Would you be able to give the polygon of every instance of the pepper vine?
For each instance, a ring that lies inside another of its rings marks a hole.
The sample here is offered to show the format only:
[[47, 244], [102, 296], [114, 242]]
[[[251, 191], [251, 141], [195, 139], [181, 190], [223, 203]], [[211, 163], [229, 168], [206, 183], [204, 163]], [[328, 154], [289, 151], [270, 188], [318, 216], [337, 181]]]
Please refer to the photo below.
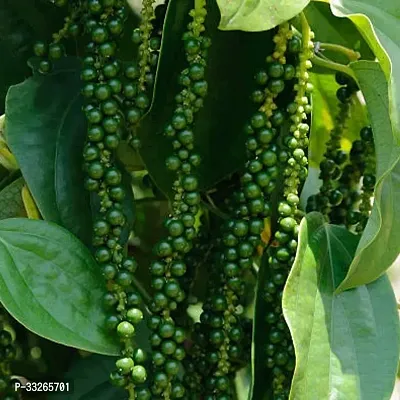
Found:
[[[0, 164], [8, 173], [0, 179], [0, 198], [11, 182], [20, 181], [18, 193], [24, 228], [12, 228], [20, 219], [0, 220], [0, 285], [0, 363], [0, 398], [7, 400], [22, 399], [24, 392], [16, 393], [19, 370], [16, 339], [4, 316], [8, 313], [40, 336], [82, 350], [116, 357], [107, 371], [113, 397], [122, 394], [127, 400], [236, 400], [246, 395], [252, 400], [301, 398], [304, 379], [316, 373], [303, 363], [314, 343], [305, 344], [304, 327], [293, 319], [293, 299], [306, 284], [310, 291], [308, 306], [322, 298], [333, 309], [343, 287], [370, 291], [371, 303], [351, 304], [355, 315], [361, 308], [369, 321], [377, 319], [376, 310], [390, 309], [391, 289], [383, 289], [387, 308], [374, 304], [373, 285], [384, 285], [385, 271], [371, 264], [364, 254], [374, 257], [374, 244], [389, 216], [398, 192], [388, 183], [395, 171], [396, 141], [385, 138], [385, 147], [394, 149], [385, 171], [380, 147], [389, 125], [394, 132], [392, 92], [380, 94], [375, 102], [361, 70], [373, 71], [375, 80], [388, 79], [386, 70], [382, 73], [375, 47], [357, 31], [358, 48], [349, 48], [346, 32], [338, 44], [319, 41], [322, 27], [314, 26], [313, 12], [324, 10], [320, 4], [297, 9], [287, 19], [280, 3], [273, 6], [279, 19], [266, 16], [269, 26], [255, 16], [250, 4], [232, 11], [238, 2], [195, 0], [142, 0], [138, 8], [126, 0], [54, 0], [46, 2], [59, 26], [52, 22], [32, 46], [32, 75], [22, 85], [10, 86], [5, 117], [0, 119]], [[70, 285], [78, 294], [54, 306], [71, 308], [59, 321], [41, 296], [51, 286], [63, 296]], [[24, 154], [36, 153], [47, 147], [40, 178], [31, 179]], [[52, 102], [40, 98], [47, 85], [75, 82], [76, 87]], [[27, 113], [45, 106], [50, 116], [37, 112], [26, 127], [15, 104], [14, 90], [26, 104]], [[325, 310], [324, 323], [307, 314], [307, 321], [329, 336], [337, 314]], [[77, 335], [63, 326], [76, 311], [87, 323]], [[381, 133], [370, 104], [377, 104], [390, 116]], [[34, 306], [31, 311], [13, 299], [23, 286]], [[363, 324], [366, 353], [375, 354], [374, 337]], [[226, 76], [216, 75], [222, 55], [232, 52]], [[367, 396], [361, 383], [356, 395], [344, 384], [344, 397]], [[381, 376], [384, 398], [394, 367]], [[68, 250], [79, 265], [59, 266]], [[321, 384], [325, 393], [336, 393], [331, 380]], [[29, 221], [46, 224], [49, 234], [29, 225]], [[393, 262], [392, 221], [387, 245]], [[327, 338], [320, 347], [331, 355], [333, 346]], [[309, 174], [312, 163], [318, 167], [318, 182]], [[94, 357], [73, 349], [73, 358]], [[265, 5], [261, 0], [257, 6], [264, 20]], [[94, 281], [82, 283], [79, 271]], [[359, 270], [361, 261], [367, 265], [365, 277]], [[351, 373], [353, 366], [335, 355]], [[244, 390], [243, 376], [251, 375], [250, 382]], [[44, 186], [51, 181], [55, 185], [43, 195]], [[371, 372], [360, 368], [360, 381]], [[66, 160], [75, 160], [79, 151], [79, 168]], [[377, 179], [386, 189], [376, 193]], [[29, 312], [39, 314], [37, 326]], [[369, 364], [356, 354], [358, 365]], [[396, 356], [396, 345], [385, 332]], [[331, 121], [330, 133], [321, 123]], [[241, 32], [237, 25], [257, 33]], [[293, 281], [301, 287], [295, 294]], [[339, 380], [347, 383], [343, 370]], [[255, 24], [249, 29], [247, 17]], [[32, 137], [20, 134], [25, 129]], [[46, 323], [55, 325], [46, 331]]]

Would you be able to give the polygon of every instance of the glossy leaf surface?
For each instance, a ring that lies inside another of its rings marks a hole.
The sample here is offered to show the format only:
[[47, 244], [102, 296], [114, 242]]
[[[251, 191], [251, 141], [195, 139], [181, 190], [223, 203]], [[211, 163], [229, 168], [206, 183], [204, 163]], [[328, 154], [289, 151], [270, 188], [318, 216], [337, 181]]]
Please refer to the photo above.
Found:
[[56, 68], [54, 72], [46, 76], [35, 75], [24, 82], [10, 88], [6, 101], [6, 138], [12, 152], [15, 156], [34, 199], [44, 219], [63, 225], [87, 244], [91, 237], [91, 221], [88, 195], [83, 186], [82, 153], [86, 132], [84, 115], [81, 109], [79, 61], [73, 58], [65, 58]]
[[38, 335], [62, 344], [96, 353], [114, 355], [119, 353], [118, 339], [105, 330], [104, 321], [104, 312], [101, 306], [104, 292], [104, 282], [98, 266], [85, 246], [68, 231], [55, 224], [44, 221], [15, 218], [0, 221], [0, 301], [11, 315], [20, 323]]
[[115, 367], [116, 357], [111, 357], [96, 355], [90, 355], [87, 357], [77, 360], [63, 378], [64, 382], [70, 382], [73, 386], [73, 390], [69, 392], [52, 393], [47, 400], [87, 400], [91, 399], [102, 400], [125, 400], [126, 397], [125, 392], [122, 388], [117, 388], [111, 385], [109, 378], [110, 373]]
[[35, 40], [46, 40], [50, 39], [53, 32], [58, 30], [58, 26], [62, 23], [62, 13], [60, 9], [54, 6], [40, 0], [24, 1], [26, 0], [2, 0], [0, 3], [0, 53], [3, 61], [0, 64], [0, 114], [4, 113], [4, 101], [9, 86], [22, 81], [31, 74], [26, 63], [27, 59], [32, 55], [32, 46]]
[[347, 16], [353, 21], [360, 31], [378, 59], [389, 83], [389, 103], [390, 115], [393, 122], [393, 127], [397, 141], [400, 141], [400, 70], [398, 67], [400, 64], [400, 2], [391, 0], [365, 0], [361, 2], [357, 0], [331, 0], [331, 8], [333, 13], [338, 16]]
[[390, 398], [396, 378], [399, 348], [399, 324], [395, 297], [387, 276], [383, 276], [376, 281], [336, 295], [335, 290], [342, 280], [352, 260], [358, 241], [357, 237], [341, 227], [326, 224], [323, 216], [318, 213], [310, 213], [303, 220], [300, 227], [299, 246], [296, 258], [284, 290], [283, 307], [285, 318], [290, 328], [294, 343], [296, 355], [296, 367], [292, 384], [290, 399], [312, 400], [316, 399], [337, 400], [358, 399], [373, 400]]
[[298, 14], [306, 7], [310, 0], [282, 0], [278, 2], [273, 0], [217, 0], [221, 15], [221, 19], [219, 27], [222, 30], [239, 30], [253, 32], [269, 30], [286, 21], [294, 17]]
[[365, 230], [362, 236], [354, 259], [351, 265], [347, 276], [340, 286], [339, 290], [343, 290], [373, 281], [380, 276], [389, 268], [400, 253], [399, 235], [400, 217], [400, 145], [393, 134], [393, 126], [390, 121], [389, 114], [387, 83], [383, 72], [378, 63], [369, 61], [361, 61], [351, 65], [354, 71], [365, 98], [369, 115], [370, 122], [373, 129], [375, 143], [377, 168], [373, 210]]

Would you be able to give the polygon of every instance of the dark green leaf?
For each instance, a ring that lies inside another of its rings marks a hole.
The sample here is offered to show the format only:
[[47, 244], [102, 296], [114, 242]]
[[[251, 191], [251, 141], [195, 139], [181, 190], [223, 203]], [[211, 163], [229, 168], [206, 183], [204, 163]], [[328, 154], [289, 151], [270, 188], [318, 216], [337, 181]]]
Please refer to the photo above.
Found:
[[346, 278], [338, 290], [342, 290], [371, 282], [384, 273], [392, 264], [400, 252], [399, 237], [400, 215], [400, 145], [395, 137], [389, 116], [387, 81], [378, 63], [369, 61], [361, 61], [350, 65], [354, 71], [365, 98], [369, 115], [370, 122], [374, 132], [377, 168], [373, 210], [365, 230], [360, 241], [356, 254]]
[[296, 366], [290, 395], [290, 399], [312, 400], [317, 399], [361, 399], [366, 400], [389, 399], [393, 389], [397, 371], [400, 329], [395, 297], [387, 276], [383, 276], [374, 282], [336, 295], [335, 290], [342, 280], [353, 258], [357, 246], [358, 238], [343, 228], [327, 224], [320, 213], [311, 213], [304, 218], [300, 227], [299, 246], [296, 258], [284, 290], [283, 301], [283, 311], [294, 341], [296, 356]]
[[[272, 52], [272, 32], [257, 33], [233, 32], [220, 32], [217, 27], [219, 15], [215, 2], [209, 2], [206, 33], [212, 38], [212, 45], [209, 51], [206, 80], [209, 86], [209, 95], [205, 100], [205, 105], [195, 117], [195, 151], [201, 155], [203, 162], [199, 169], [201, 189], [211, 188], [218, 181], [242, 167], [245, 160], [245, 152], [243, 128], [246, 121], [256, 109], [249, 98], [254, 87], [253, 75], [265, 65], [265, 57]], [[166, 193], [171, 193], [173, 175], [168, 172], [165, 166], [165, 158], [173, 152], [171, 141], [162, 135], [165, 125], [170, 122], [175, 108], [175, 95], [179, 93], [178, 76], [181, 71], [186, 68], [183, 45], [181, 38], [189, 21], [188, 16], [192, 3], [172, 0], [169, 4], [156, 83], [154, 100], [150, 111], [143, 121], [140, 131], [142, 146], [141, 154], [149, 172], [160, 189]], [[234, 62], [231, 60], [234, 53]]]
[[27, 64], [27, 60], [32, 54], [32, 45], [37, 40], [50, 40], [52, 32], [56, 32], [63, 26], [63, 11], [49, 2], [45, 2], [41, 0], [2, 0], [0, 3], [0, 52], [2, 61], [0, 64], [0, 114], [4, 112], [4, 101], [8, 88], [12, 85], [22, 81], [31, 74]]
[[110, 373], [114, 369], [117, 358], [97, 355], [91, 355], [77, 360], [63, 378], [66, 382], [70, 382], [73, 388], [73, 392], [55, 393], [50, 395], [47, 400], [61, 400], [65, 399], [70, 400], [126, 400], [126, 393], [123, 389], [112, 386], [109, 379]]
[[141, 171], [145, 169], [145, 167], [142, 160], [138, 154], [126, 141], [122, 141], [117, 150], [117, 156], [120, 161], [124, 166], [126, 170], [130, 172], [135, 171]]
[[[153, 248], [155, 244], [165, 236], [165, 231], [163, 226], [163, 222], [169, 211], [169, 206], [167, 201], [160, 201], [151, 199], [147, 199], [136, 203], [136, 218], [133, 237], [129, 247], [129, 251], [137, 260], [139, 265], [145, 266], [150, 264], [154, 257]], [[136, 278], [145, 289], [150, 292], [152, 291], [151, 280], [151, 276], [149, 268], [139, 268], [135, 275]]]
[[22, 199], [21, 191], [23, 187], [25, 182], [23, 178], [18, 178], [0, 191], [0, 219], [3, 219], [15, 217], [25, 217], [26, 213], [24, 209], [24, 205]]
[[114, 355], [119, 353], [118, 340], [107, 332], [104, 327], [104, 313], [102, 309], [102, 299], [105, 289], [103, 279], [96, 263], [85, 246], [68, 231], [55, 224], [46, 221], [23, 219], [7, 219], [0, 222], [0, 301], [11, 315], [19, 322], [34, 333], [58, 343], [96, 353]]
[[[312, 84], [314, 85], [313, 98], [312, 122], [311, 127], [309, 161], [311, 166], [318, 167], [323, 158], [326, 148], [326, 142], [330, 139], [330, 134], [336, 122], [335, 120], [339, 112], [338, 101], [336, 97], [336, 92], [339, 86], [336, 82], [334, 74], [321, 74], [311, 73], [310, 75]], [[354, 98], [351, 107], [351, 116], [346, 122], [343, 132], [341, 144], [343, 150], [349, 152], [351, 148], [351, 144], [355, 139], [359, 138], [359, 133], [362, 127], [366, 126], [368, 123], [365, 106], [363, 106], [358, 98]]]
[[44, 219], [60, 224], [70, 230], [87, 244], [91, 238], [91, 223], [88, 196], [83, 186], [82, 153], [85, 137], [85, 119], [81, 109], [79, 66], [78, 59], [66, 58], [58, 66], [54, 72], [47, 76], [35, 75], [24, 82], [10, 88], [6, 102], [6, 134], [8, 145], [15, 156], [34, 199]]
[[124, 24], [124, 32], [123, 36], [119, 38], [118, 45], [117, 53], [116, 55], [118, 59], [125, 61], [133, 61], [136, 57], [138, 49], [138, 45], [132, 42], [131, 35], [132, 31], [139, 26], [140, 21], [140, 17], [138, 12], [130, 7], [127, 10], [127, 18]]
[[0, 166], [0, 188], [1, 188], [3, 181], [6, 180], [7, 176], [8, 176], [9, 172], [6, 168], [1, 165]]
[[7, 173], [0, 181], [0, 190], [2, 190], [7, 186], [13, 182], [17, 179], [21, 177], [22, 175], [20, 170], [9, 172], [8, 170]]
[[365, 0], [361, 2], [358, 0], [331, 0], [331, 8], [333, 13], [338, 16], [342, 17], [346, 16], [353, 21], [370, 46], [380, 63], [389, 86], [389, 103], [390, 115], [393, 123], [393, 127], [396, 138], [400, 141], [400, 70], [398, 66], [400, 65], [400, 2], [391, 0], [382, 0], [378, 2], [374, 0]]
[[269, 30], [282, 23], [294, 17], [298, 14], [306, 7], [310, 0], [282, 0], [278, 2], [274, 0], [217, 0], [218, 5], [221, 13], [221, 21], [219, 27], [222, 30], [239, 30], [253, 32]]

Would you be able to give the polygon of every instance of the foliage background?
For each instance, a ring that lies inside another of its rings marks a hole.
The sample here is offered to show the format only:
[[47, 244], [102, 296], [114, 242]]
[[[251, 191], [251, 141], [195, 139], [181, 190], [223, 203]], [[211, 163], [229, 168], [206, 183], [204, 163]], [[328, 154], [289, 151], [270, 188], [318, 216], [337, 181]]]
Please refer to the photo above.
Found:
[[[390, 275], [396, 294], [398, 301], [400, 301], [400, 258], [394, 265], [390, 271]], [[137, 232], [140, 237], [142, 238], [143, 242], [142, 244], [145, 243], [147, 247], [151, 247], [152, 242], [157, 239], [157, 234], [154, 234], [150, 237], [145, 237], [143, 232]], [[136, 9], [139, 10], [140, 0], [129, 0]], [[152, 225], [157, 225], [160, 219], [160, 215], [155, 215], [153, 220]], [[398, 400], [400, 397], [400, 389], [398, 389], [398, 393], [395, 392], [393, 395], [392, 400]], [[316, 154], [316, 159], [313, 160], [315, 166], [318, 162], [318, 158], [322, 154]], [[160, 210], [156, 205], [151, 212], [155, 210]], [[138, 231], [141, 229], [140, 225], [140, 221], [138, 221]], [[242, 384], [247, 380], [244, 378]], [[398, 385], [400, 387], [400, 381]], [[162, 204], [165, 206], [165, 203]], [[18, 1], [15, 2], [18, 3]]]

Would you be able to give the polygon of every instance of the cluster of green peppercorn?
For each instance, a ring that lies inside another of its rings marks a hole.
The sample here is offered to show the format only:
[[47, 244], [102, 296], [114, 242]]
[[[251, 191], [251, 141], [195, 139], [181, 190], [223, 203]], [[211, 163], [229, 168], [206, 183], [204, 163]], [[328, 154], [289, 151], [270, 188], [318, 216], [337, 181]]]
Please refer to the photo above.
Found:
[[199, 1], [190, 13], [192, 20], [188, 26], [188, 30], [182, 37], [188, 67], [180, 73], [179, 82], [182, 89], [175, 97], [176, 107], [170, 123], [165, 126], [164, 135], [172, 140], [173, 154], [166, 159], [166, 166], [175, 176], [173, 187], [174, 194], [171, 213], [164, 222], [168, 235], [156, 244], [154, 251], [157, 257], [149, 267], [152, 278], [151, 284], [154, 292], [150, 307], [153, 314], [148, 325], [152, 332], [150, 340], [153, 350], [152, 355], [153, 369], [151, 390], [154, 396], [161, 396], [165, 399], [183, 398], [186, 394], [185, 386], [178, 377], [181, 363], [186, 354], [184, 346], [186, 335], [184, 329], [176, 324], [172, 314], [186, 298], [184, 279], [187, 270], [186, 259], [193, 246], [193, 240], [197, 237], [196, 217], [200, 209], [200, 195], [196, 170], [201, 161], [200, 155], [195, 152], [193, 127], [195, 123], [195, 114], [203, 106], [203, 100], [207, 93], [207, 83], [205, 79], [206, 59], [211, 40], [203, 34], [206, 14], [206, 1]]
[[266, 251], [267, 260], [264, 283], [258, 283], [264, 285], [265, 317], [267, 331], [266, 350], [266, 366], [271, 372], [272, 395], [275, 400], [282, 400], [288, 398], [292, 373], [294, 369], [294, 350], [289, 332], [282, 314], [282, 295], [287, 276], [293, 263], [297, 248], [299, 220], [297, 212], [300, 188], [307, 176], [307, 155], [309, 126], [308, 121], [308, 115], [311, 111], [309, 96], [314, 88], [309, 82], [309, 75], [308, 71], [312, 66], [310, 60], [313, 54], [313, 35], [303, 14], [301, 18], [302, 28], [302, 41], [295, 37], [291, 31], [281, 39], [289, 51], [294, 46], [290, 43], [295, 39], [297, 53], [295, 58], [292, 58], [295, 68], [295, 82], [293, 87], [294, 99], [287, 103], [288, 120], [290, 125], [287, 133], [281, 137], [280, 169], [283, 174], [283, 186], [279, 192], [277, 208], [278, 214], [277, 227], [269, 246]]
[[[250, 355], [251, 322], [244, 316], [245, 275], [252, 269], [260, 247], [268, 260], [259, 267], [264, 269], [262, 286], [265, 309], [265, 368], [270, 370], [270, 388], [274, 400], [288, 399], [295, 359], [290, 334], [282, 314], [282, 292], [296, 253], [299, 227], [299, 193], [307, 175], [307, 158], [311, 86], [308, 73], [313, 53], [313, 35], [303, 14], [301, 18], [302, 39], [296, 34], [288, 22], [276, 27], [274, 52], [266, 58], [265, 68], [255, 74], [256, 87], [250, 97], [257, 109], [244, 127], [247, 160], [228, 206], [229, 217], [221, 223], [209, 263], [209, 284], [199, 323], [185, 325], [176, 317], [186, 313], [194, 263], [201, 211], [198, 169], [202, 158], [195, 148], [195, 116], [203, 104], [209, 88], [206, 79], [207, 53], [212, 41], [205, 34], [206, 0], [196, 0], [188, 28], [182, 38], [187, 64], [179, 76], [180, 92], [175, 96], [176, 106], [170, 122], [166, 124], [163, 134], [171, 140], [172, 153], [166, 160], [166, 168], [174, 175], [171, 211], [165, 221], [166, 236], [154, 246], [155, 259], [150, 264], [152, 296], [148, 305], [151, 352], [150, 358], [133, 343], [137, 327], [144, 317], [140, 296], [133, 284], [137, 261], [125, 255], [122, 234], [128, 223], [124, 204], [126, 189], [116, 155], [121, 140], [128, 139], [134, 150], [141, 150], [137, 132], [140, 121], [149, 109], [161, 42], [161, 34], [167, 3], [154, 8], [154, 0], [143, 0], [141, 25], [132, 32], [132, 42], [138, 46], [137, 62], [123, 63], [118, 57], [118, 48], [127, 17], [126, 1], [122, 0], [91, 0], [75, 1], [57, 0], [56, 5], [70, 7], [64, 26], [49, 45], [39, 41], [34, 47], [34, 54], [40, 58], [38, 70], [45, 75], [65, 53], [62, 40], [82, 35], [86, 41], [81, 78], [87, 129], [87, 138], [83, 153], [86, 188], [100, 204], [93, 225], [93, 253], [106, 281], [104, 300], [107, 328], [121, 341], [121, 354], [111, 375], [112, 384], [127, 389], [129, 400], [176, 399], [230, 400], [234, 398], [233, 379], [238, 369], [248, 362]], [[357, 86], [351, 78], [338, 74], [340, 111], [321, 165], [322, 186], [319, 194], [309, 197], [307, 211], [319, 210], [334, 222], [346, 224], [361, 232], [369, 215], [374, 184], [374, 147], [371, 127], [362, 128], [360, 140], [354, 142], [347, 165], [347, 156], [340, 148], [340, 140]], [[272, 240], [263, 240], [264, 227], [274, 218], [274, 230]], [[11, 349], [6, 330], [0, 333], [0, 344]], [[362, 176], [364, 181], [360, 197], [358, 184]], [[7, 369], [0, 369], [6, 378]], [[182, 380], [182, 360], [185, 374]], [[3, 386], [8, 387], [7, 377]]]
[[[289, 24], [282, 24], [274, 38], [276, 45], [275, 51], [267, 60], [266, 68], [255, 75], [255, 80], [258, 86], [251, 95], [253, 102], [259, 105], [259, 109], [250, 119], [244, 130], [247, 137], [246, 144], [248, 160], [240, 179], [242, 187], [234, 193], [230, 208], [231, 218], [224, 223], [220, 236], [217, 240], [217, 250], [214, 255], [208, 297], [204, 305], [199, 324], [195, 324], [192, 340], [191, 363], [187, 366], [192, 375], [186, 379], [192, 390], [207, 399], [230, 399], [233, 395], [232, 379], [240, 360], [246, 360], [248, 348], [245, 344], [249, 333], [246, 327], [246, 320], [242, 315], [241, 299], [245, 289], [243, 275], [252, 268], [254, 256], [258, 247], [262, 242], [260, 236], [263, 232], [265, 219], [271, 216], [271, 195], [276, 191], [276, 181], [280, 174], [279, 167], [281, 163], [289, 162], [287, 183], [290, 189], [287, 196], [291, 205], [282, 202], [279, 207], [280, 212], [286, 216], [280, 220], [280, 225], [285, 227], [283, 235], [289, 236], [289, 231], [294, 228], [289, 223], [297, 224], [291, 217], [299, 200], [293, 192], [296, 188], [296, 175], [305, 180], [307, 160], [301, 146], [307, 147], [306, 135], [309, 127], [301, 123], [310, 108], [306, 95], [312, 88], [307, 82], [306, 69], [310, 68], [308, 58], [301, 63], [303, 67], [299, 69], [295, 66], [303, 53], [300, 39], [292, 34]], [[282, 108], [280, 105], [285, 87], [298, 91], [297, 96]], [[282, 138], [281, 134], [283, 125], [288, 119], [293, 121], [293, 135]], [[290, 151], [294, 152], [300, 167], [298, 172], [290, 158]], [[286, 278], [285, 274], [281, 274], [281, 280], [278, 284], [282, 286]], [[293, 147], [281, 147], [281, 139]], [[310, 48], [306, 47], [305, 55], [310, 56]], [[279, 256], [287, 249], [278, 250]], [[293, 62], [288, 64], [285, 55]], [[291, 254], [297, 250], [294, 245]], [[275, 304], [280, 302], [279, 298], [275, 299]]]
[[350, 152], [348, 161], [342, 169], [342, 173], [339, 182], [338, 188], [343, 198], [342, 202], [338, 206], [334, 207], [329, 215], [331, 222], [336, 224], [345, 225], [350, 229], [358, 233], [362, 233], [368, 219], [372, 206], [371, 201], [375, 184], [375, 154], [372, 127], [366, 126], [360, 130], [360, 139], [354, 140]]
[[[127, 192], [122, 182], [123, 172], [118, 166], [115, 153], [121, 140], [126, 135], [127, 123], [132, 123], [132, 113], [136, 112], [135, 108], [126, 107], [132, 96], [138, 109], [147, 109], [149, 102], [147, 95], [141, 92], [135, 93], [136, 81], [140, 73], [140, 68], [134, 63], [123, 64], [116, 56], [117, 44], [123, 32], [127, 11], [123, 1], [112, 0], [100, 2], [89, 0], [85, 2], [85, 32], [89, 36], [81, 74], [81, 78], [84, 84], [82, 94], [86, 100], [84, 111], [88, 122], [87, 135], [87, 142], [84, 149], [84, 168], [87, 175], [84, 187], [99, 198], [100, 208], [93, 225], [93, 237], [94, 255], [102, 270], [107, 283], [108, 292], [104, 295], [104, 305], [108, 311], [106, 322], [108, 329], [118, 335], [122, 346], [121, 356], [116, 362], [116, 369], [111, 375], [112, 383], [127, 390], [131, 399], [148, 397], [147, 387], [140, 387], [147, 379], [146, 369], [143, 365], [147, 357], [141, 348], [135, 347], [133, 343], [136, 327], [144, 318], [140, 306], [141, 298], [133, 286], [133, 279], [138, 263], [131, 257], [126, 257], [123, 252], [122, 231], [128, 221], [122, 206]], [[121, 104], [121, 96], [126, 103]]]
[[[354, 141], [349, 155], [341, 149], [341, 138], [351, 114], [351, 105], [359, 88], [353, 79], [339, 72], [336, 75], [336, 82], [341, 86], [337, 91], [337, 98], [339, 102], [339, 112], [335, 122], [335, 126], [327, 143], [327, 148], [320, 166], [322, 184], [318, 194], [308, 197], [307, 212], [318, 210], [328, 217], [330, 222], [341, 225], [345, 225], [350, 229], [354, 229], [358, 233], [362, 233], [368, 219], [371, 208], [371, 200], [375, 184], [375, 154], [372, 129], [368, 126], [362, 128], [360, 132], [360, 139]], [[362, 177], [363, 187], [360, 192], [360, 181]]]
[[342, 175], [342, 168], [347, 159], [346, 153], [341, 150], [341, 138], [350, 114], [351, 102], [354, 95], [358, 90], [356, 83], [350, 78], [340, 73], [336, 73], [336, 82], [342, 86], [337, 91], [337, 98], [339, 101], [339, 112], [336, 118], [334, 128], [326, 145], [326, 151], [323, 159], [320, 165], [322, 185], [318, 194], [310, 197], [308, 200], [307, 211], [319, 211], [326, 215], [331, 215], [335, 219], [337, 212], [334, 208], [336, 208], [342, 203], [343, 197], [342, 192], [338, 189], [339, 181]]

